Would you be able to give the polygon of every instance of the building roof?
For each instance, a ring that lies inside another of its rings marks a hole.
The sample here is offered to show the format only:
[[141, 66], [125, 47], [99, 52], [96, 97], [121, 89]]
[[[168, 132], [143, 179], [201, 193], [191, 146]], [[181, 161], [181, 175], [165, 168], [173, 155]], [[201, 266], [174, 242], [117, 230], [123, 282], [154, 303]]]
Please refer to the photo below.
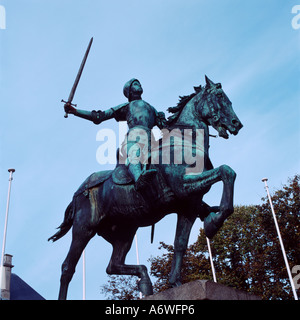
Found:
[[46, 300], [30, 286], [18, 276], [16, 274], [12, 273], [11, 273], [10, 294], [10, 300]]

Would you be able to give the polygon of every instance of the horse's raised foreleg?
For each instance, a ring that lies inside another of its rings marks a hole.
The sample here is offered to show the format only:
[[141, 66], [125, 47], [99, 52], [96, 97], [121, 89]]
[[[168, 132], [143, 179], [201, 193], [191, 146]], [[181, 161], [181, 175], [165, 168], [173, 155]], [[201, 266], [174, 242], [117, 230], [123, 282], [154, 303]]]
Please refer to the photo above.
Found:
[[187, 211], [182, 215], [178, 213], [178, 217], [177, 226], [174, 244], [174, 254], [172, 262], [172, 267], [169, 278], [169, 283], [174, 287], [181, 285], [181, 269], [184, 255], [187, 248], [189, 238], [191, 229], [194, 223], [197, 216], [196, 214], [187, 215]]
[[220, 203], [220, 211], [217, 213], [212, 211], [204, 220], [204, 228], [206, 235], [211, 239], [221, 227], [226, 218], [234, 212], [233, 203], [234, 183], [236, 176], [235, 172], [227, 165], [222, 165], [220, 167], [206, 171], [199, 175], [190, 176], [186, 176], [184, 186], [186, 192], [196, 193], [210, 186], [219, 181], [223, 181], [223, 190], [222, 197]]
[[62, 265], [62, 272], [60, 282], [59, 300], [66, 300], [67, 296], [68, 287], [71, 280], [75, 271], [76, 266], [81, 255], [85, 247], [89, 241], [95, 234], [95, 232], [90, 231], [83, 227], [84, 228], [73, 226], [72, 238], [72, 242], [67, 256], [65, 260]]
[[233, 213], [234, 209], [233, 203], [234, 187], [234, 183], [236, 176], [235, 172], [231, 168], [227, 166], [223, 166], [222, 171], [222, 179], [224, 187], [223, 188], [223, 192], [220, 204], [220, 212], [211, 212], [204, 220], [204, 230], [208, 238], [212, 238], [222, 226], [225, 220]]
[[126, 236], [118, 236], [118, 238], [111, 242], [113, 246], [113, 252], [108, 266], [106, 270], [107, 274], [128, 275], [138, 276], [140, 279], [138, 286], [140, 291], [145, 295], [149, 295], [153, 294], [152, 284], [149, 276], [147, 270], [146, 266], [142, 265], [125, 265], [125, 259], [127, 254], [131, 247], [134, 235], [136, 230], [133, 232], [126, 230]]

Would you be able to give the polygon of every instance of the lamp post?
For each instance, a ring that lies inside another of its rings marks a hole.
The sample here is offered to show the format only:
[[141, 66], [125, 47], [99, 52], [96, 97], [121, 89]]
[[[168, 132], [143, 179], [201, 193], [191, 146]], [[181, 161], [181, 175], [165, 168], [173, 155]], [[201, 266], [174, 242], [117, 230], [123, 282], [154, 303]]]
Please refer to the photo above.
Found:
[[270, 203], [271, 209], [273, 216], [274, 221], [278, 236], [281, 247], [282, 252], [286, 267], [288, 275], [291, 285], [293, 293], [295, 300], [298, 300], [298, 298], [294, 284], [292, 277], [292, 276], [288, 262], [285, 250], [281, 236], [278, 224], [275, 213], [268, 187], [267, 182], [268, 179], [267, 178], [263, 178], [262, 181], [263, 182], [265, 183], [265, 187], [268, 197]]

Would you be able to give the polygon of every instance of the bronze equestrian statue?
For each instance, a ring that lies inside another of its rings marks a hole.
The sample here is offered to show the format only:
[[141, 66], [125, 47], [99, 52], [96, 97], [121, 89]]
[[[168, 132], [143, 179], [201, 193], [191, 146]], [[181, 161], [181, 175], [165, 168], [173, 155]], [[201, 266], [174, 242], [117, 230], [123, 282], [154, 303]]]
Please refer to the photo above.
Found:
[[[187, 96], [181, 97], [177, 106], [167, 110], [172, 114], [166, 122], [163, 114], [158, 112], [141, 98], [142, 89], [139, 81], [135, 79], [125, 85], [124, 92], [128, 99], [128, 103], [105, 111], [95, 111], [89, 112], [75, 109], [69, 103], [65, 103], [65, 111], [98, 123], [113, 117], [117, 120], [127, 120], [129, 127], [128, 139], [132, 128], [142, 126], [144, 134], [138, 139], [128, 140], [118, 154], [118, 163], [114, 170], [97, 172], [88, 177], [75, 193], [65, 212], [64, 220], [60, 226], [58, 232], [49, 239], [55, 241], [61, 238], [72, 228], [72, 242], [67, 256], [62, 265], [61, 281], [59, 299], [66, 299], [68, 287], [82, 252], [89, 241], [96, 233], [112, 244], [113, 252], [107, 270], [107, 274], [132, 275], [140, 277], [139, 289], [145, 296], [153, 293], [152, 286], [146, 267], [142, 265], [126, 265], [125, 260], [138, 227], [152, 226], [168, 214], [177, 213], [178, 218], [174, 246], [174, 255], [169, 281], [172, 286], [181, 286], [180, 273], [183, 259], [192, 227], [197, 217], [204, 221], [204, 229], [207, 236], [211, 239], [222, 226], [224, 221], [233, 213], [233, 199], [235, 172], [226, 164], [214, 169], [209, 157], [209, 125], [217, 130], [220, 137], [228, 139], [228, 132], [236, 136], [243, 126], [232, 108], [232, 104], [219, 83], [214, 83], [205, 76], [206, 86], [193, 87], [196, 91]], [[223, 191], [219, 205], [211, 207], [202, 201], [204, 195], [210, 190], [211, 186], [219, 181], [223, 181]], [[193, 170], [191, 163], [184, 156], [186, 146], [192, 150], [192, 156], [201, 162], [200, 170], [187, 175], [188, 169]], [[150, 131], [156, 124], [163, 130], [163, 137], [152, 146], [150, 153], [146, 142], [153, 141]], [[133, 166], [127, 161], [133, 146]], [[135, 167], [134, 160], [143, 158], [144, 162]], [[165, 150], [169, 150], [168, 161], [163, 161]], [[145, 152], [143, 157], [135, 155]], [[182, 143], [178, 140], [181, 134]], [[197, 143], [198, 132], [200, 137]], [[190, 135], [188, 139], [186, 132]]]

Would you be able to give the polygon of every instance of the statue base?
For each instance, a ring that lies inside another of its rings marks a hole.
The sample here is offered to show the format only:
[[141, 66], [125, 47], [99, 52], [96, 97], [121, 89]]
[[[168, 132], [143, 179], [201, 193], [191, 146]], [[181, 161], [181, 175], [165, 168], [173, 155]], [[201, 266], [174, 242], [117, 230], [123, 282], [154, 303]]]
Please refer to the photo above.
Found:
[[260, 297], [243, 291], [207, 280], [198, 280], [196, 281], [190, 282], [178, 287], [169, 289], [159, 293], [145, 297], [143, 300], [261, 300]]

